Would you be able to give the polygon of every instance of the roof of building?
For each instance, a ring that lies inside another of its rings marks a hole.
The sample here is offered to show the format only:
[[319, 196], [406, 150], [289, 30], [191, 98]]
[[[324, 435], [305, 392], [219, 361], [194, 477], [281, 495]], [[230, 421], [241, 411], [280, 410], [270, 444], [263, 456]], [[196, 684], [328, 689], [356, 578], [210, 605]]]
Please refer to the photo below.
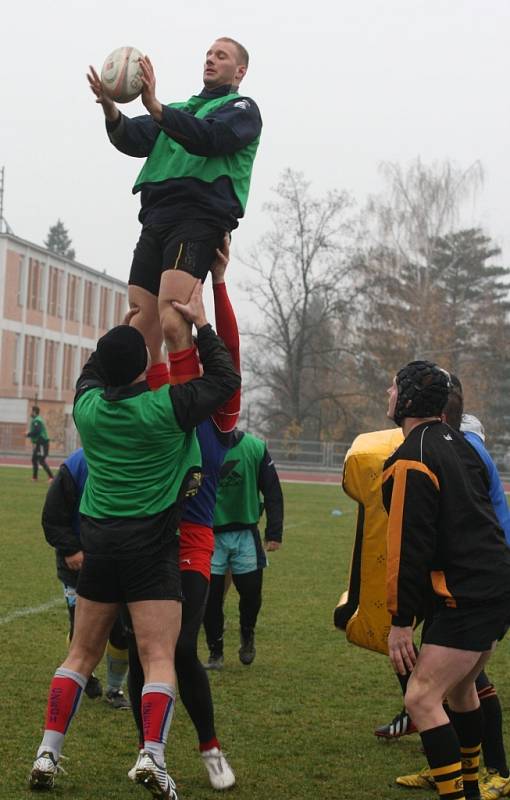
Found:
[[127, 283], [109, 274], [104, 270], [95, 269], [79, 262], [65, 257], [40, 245], [31, 242], [13, 234], [4, 232], [0, 234], [0, 240], [8, 240], [28, 247], [52, 258], [52, 260], [57, 260], [68, 266], [71, 266], [90, 274], [98, 278], [102, 278], [114, 283], [126, 290]]

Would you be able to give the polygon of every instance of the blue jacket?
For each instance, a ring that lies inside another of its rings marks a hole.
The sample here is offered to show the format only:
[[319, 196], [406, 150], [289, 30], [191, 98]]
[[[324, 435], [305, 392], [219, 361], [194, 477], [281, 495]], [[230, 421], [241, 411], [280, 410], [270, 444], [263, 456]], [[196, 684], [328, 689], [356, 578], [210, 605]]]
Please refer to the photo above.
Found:
[[470, 431], [465, 431], [464, 435], [466, 439], [477, 452], [483, 461], [487, 469], [489, 477], [489, 492], [490, 498], [499, 522], [504, 532], [507, 543], [510, 547], [510, 512], [501, 480], [497, 468], [490, 455], [486, 449], [480, 436]]

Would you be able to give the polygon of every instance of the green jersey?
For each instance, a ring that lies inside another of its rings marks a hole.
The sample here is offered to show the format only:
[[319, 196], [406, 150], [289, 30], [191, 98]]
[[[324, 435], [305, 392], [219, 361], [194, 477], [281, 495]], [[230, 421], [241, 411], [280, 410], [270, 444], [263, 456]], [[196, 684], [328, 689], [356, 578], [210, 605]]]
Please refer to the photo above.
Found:
[[45, 442], [49, 441], [49, 437], [47, 431], [44, 420], [41, 416], [38, 415], [32, 418], [30, 428], [28, 435], [31, 440], [33, 444], [35, 444], [40, 441], [44, 441]]
[[[235, 152], [226, 155], [200, 156], [192, 154], [161, 130], [132, 190], [137, 192], [142, 185], [162, 182], [175, 179], [194, 179], [211, 184], [219, 178], [226, 177], [230, 179], [233, 190], [244, 212], [247, 202], [253, 165], [259, 142], [260, 136]], [[222, 106], [236, 98], [241, 103], [243, 99], [236, 92], [212, 99], [194, 95], [186, 103], [172, 103], [167, 107], [192, 113], [196, 118], [204, 118]]]
[[132, 518], [152, 516], [167, 509], [179, 499], [191, 473], [199, 471], [201, 464], [200, 448], [194, 431], [187, 433], [182, 430], [176, 419], [168, 384], [155, 391], [140, 391], [135, 384], [130, 395], [114, 400], [104, 398], [104, 388], [93, 388], [82, 394], [75, 403], [74, 417], [82, 442], [89, 471], [80, 506], [80, 513], [93, 518], [127, 517]]
[[259, 471], [266, 450], [265, 443], [260, 439], [248, 433], [244, 433], [239, 442], [232, 447], [226, 454], [218, 488], [214, 519], [214, 528], [238, 523], [244, 527], [257, 525], [263, 508], [259, 491]]

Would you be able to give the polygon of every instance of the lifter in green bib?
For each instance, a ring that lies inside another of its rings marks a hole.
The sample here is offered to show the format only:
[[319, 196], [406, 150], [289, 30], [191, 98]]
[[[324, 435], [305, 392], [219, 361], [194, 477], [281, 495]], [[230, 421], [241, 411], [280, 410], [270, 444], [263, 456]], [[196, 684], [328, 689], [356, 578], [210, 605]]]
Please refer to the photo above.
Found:
[[109, 139], [120, 152], [146, 160], [135, 182], [133, 193], [140, 193], [141, 207], [139, 218], [143, 227], [135, 250], [129, 278], [129, 304], [141, 308], [132, 324], [142, 332], [150, 350], [154, 371], [167, 375], [161, 350], [163, 328], [173, 354], [172, 375], [180, 374], [182, 383], [195, 373], [196, 365], [190, 328], [174, 310], [170, 301], [186, 302], [197, 280], [204, 281], [226, 232], [231, 233], [245, 213], [252, 169], [262, 127], [259, 110], [253, 99], [239, 94], [239, 86], [248, 68], [248, 53], [242, 45], [226, 36], [215, 41], [207, 51], [203, 73], [204, 88], [185, 102], [163, 105], [156, 96], [156, 81], [153, 67], [147, 55], [140, 61], [144, 86], [141, 98], [148, 114], [130, 119], [123, 114], [106, 94], [95, 70], [91, 67], [87, 78], [93, 93], [104, 112]]
[[201, 454], [194, 428], [225, 403], [240, 386], [240, 377], [225, 346], [208, 323], [202, 301], [202, 284], [195, 285], [189, 303], [179, 307], [197, 330], [197, 342], [204, 375], [186, 384], [150, 390], [147, 380], [148, 355], [144, 340], [138, 329], [123, 323], [102, 336], [78, 378], [73, 413], [88, 466], [88, 474], [80, 504], [80, 538], [84, 556], [78, 581], [74, 631], [69, 653], [51, 682], [44, 732], [30, 776], [31, 789], [52, 789], [66, 733], [88, 679], [102, 656], [112, 626], [123, 602], [128, 606], [145, 679], [141, 703], [144, 737], [143, 748], [130, 774], [134, 781], [150, 790], [154, 799], [177, 800], [176, 787], [166, 771], [164, 750], [175, 702], [174, 650], [180, 628], [181, 592], [177, 528], [185, 498], [198, 489], [201, 467]]

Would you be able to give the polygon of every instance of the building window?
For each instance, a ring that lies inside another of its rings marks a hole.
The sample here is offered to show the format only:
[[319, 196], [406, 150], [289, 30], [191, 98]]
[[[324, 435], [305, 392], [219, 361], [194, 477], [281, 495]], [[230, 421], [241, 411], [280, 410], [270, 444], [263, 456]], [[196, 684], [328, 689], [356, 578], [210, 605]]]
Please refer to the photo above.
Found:
[[51, 340], [46, 340], [45, 344], [44, 363], [43, 388], [53, 389], [57, 387], [57, 366], [58, 342]]
[[92, 281], [86, 280], [84, 284], [83, 307], [83, 325], [94, 326], [93, 308], [94, 300], [94, 285]]
[[39, 338], [32, 336], [25, 336], [25, 343], [23, 365], [23, 384], [26, 386], [38, 386], [38, 377], [37, 370], [38, 366]]
[[108, 326], [109, 312], [110, 290], [105, 287], [100, 287], [100, 297], [99, 320], [99, 327], [102, 329], [106, 329]]
[[47, 305], [48, 314], [56, 317], [61, 316], [60, 297], [63, 274], [62, 270], [56, 267], [50, 266], [49, 270], [48, 293], [48, 307]]
[[80, 368], [82, 369], [83, 367], [87, 362], [91, 355], [93, 351], [94, 350], [87, 348], [81, 348], [81, 357], [80, 362], [81, 360]]
[[29, 267], [27, 291], [27, 300], [26, 304], [27, 308], [35, 310], [42, 310], [42, 292], [43, 264], [36, 259], [30, 258], [29, 261]]
[[70, 321], [79, 321], [78, 305], [79, 285], [79, 280], [78, 276], [72, 274], [68, 274], [67, 287], [66, 310], [66, 319]]
[[19, 361], [21, 341], [21, 334], [15, 334], [15, 339], [13, 355], [13, 365], [12, 380], [14, 385], [18, 385], [20, 377], [19, 372]]
[[18, 275], [18, 279], [17, 302], [18, 306], [23, 306], [24, 290], [24, 261], [23, 256], [19, 257]]
[[68, 344], [64, 344], [63, 359], [63, 365], [62, 386], [63, 390], [69, 390], [74, 389], [75, 382], [74, 378], [75, 370], [75, 365], [76, 347]]
[[115, 301], [114, 324], [121, 324], [125, 315], [127, 309], [126, 306], [126, 299], [124, 294], [119, 292], [115, 292]]

